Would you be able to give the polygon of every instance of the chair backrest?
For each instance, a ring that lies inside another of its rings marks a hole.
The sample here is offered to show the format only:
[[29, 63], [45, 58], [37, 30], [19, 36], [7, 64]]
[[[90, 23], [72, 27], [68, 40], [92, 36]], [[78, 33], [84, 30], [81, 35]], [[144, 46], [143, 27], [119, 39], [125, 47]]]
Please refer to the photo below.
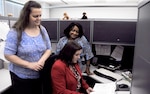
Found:
[[59, 55], [54, 55], [54, 54], [50, 56], [45, 62], [45, 64], [43, 68], [40, 72], [40, 76], [42, 83], [42, 89], [43, 93], [41, 94], [52, 94], [52, 90], [51, 79], [51, 70], [52, 66], [57, 58], [58, 56]]

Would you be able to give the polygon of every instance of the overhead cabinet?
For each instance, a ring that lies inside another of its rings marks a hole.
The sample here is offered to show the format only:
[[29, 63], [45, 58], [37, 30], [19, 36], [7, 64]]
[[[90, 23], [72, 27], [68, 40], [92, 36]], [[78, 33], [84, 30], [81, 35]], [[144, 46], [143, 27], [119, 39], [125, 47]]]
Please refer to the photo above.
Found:
[[108, 43], [112, 44], [110, 43], [126, 44], [134, 44], [135, 42], [136, 27], [136, 23], [135, 21], [131, 22], [133, 21], [94, 21], [93, 36], [93, 42], [97, 42]]

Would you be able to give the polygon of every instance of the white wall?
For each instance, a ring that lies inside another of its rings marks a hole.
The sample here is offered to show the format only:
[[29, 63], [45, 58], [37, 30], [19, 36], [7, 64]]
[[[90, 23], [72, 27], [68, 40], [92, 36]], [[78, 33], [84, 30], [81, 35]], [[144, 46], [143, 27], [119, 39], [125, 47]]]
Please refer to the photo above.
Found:
[[[121, 7], [117, 6], [119, 7], [111, 6], [113, 7], [107, 6], [88, 6], [90, 7], [84, 6], [73, 6], [63, 7], [59, 6], [55, 8], [51, 8], [48, 3], [40, 3], [42, 6], [42, 18], [63, 18], [63, 13], [66, 12], [68, 13], [69, 17], [75, 19], [80, 18], [82, 17], [82, 13], [85, 12], [87, 13], [88, 18], [106, 18], [123, 19], [137, 19], [138, 9], [137, 7], [130, 7], [124, 6], [126, 7]], [[8, 2], [5, 2], [6, 7], [5, 10], [5, 15], [6, 17], [8, 13], [12, 13], [14, 17], [18, 17], [20, 13], [21, 8], [22, 10], [22, 5], [18, 5], [11, 3], [13, 2], [6, 1]], [[14, 5], [9, 5], [12, 4]], [[8, 6], [10, 7], [7, 7]]]
[[44, 7], [49, 7], [49, 5], [45, 3], [41, 3], [42, 7], [42, 12], [42, 18], [49, 18], [50, 17], [50, 13], [49, 9], [45, 8], [43, 8]]
[[54, 8], [50, 9], [50, 18], [61, 18], [59, 19], [63, 18], [63, 13], [66, 12], [67, 12], [70, 18], [77, 19], [82, 17], [82, 13], [85, 12], [87, 13], [88, 18], [104, 18], [108, 19], [106, 18], [121, 19], [137, 19], [138, 10], [137, 7], [76, 7], [72, 8], [73, 7], [69, 8]]
[[[10, 1], [5, 1], [5, 10], [4, 10], [4, 15], [3, 16], [7, 16], [9, 13], [12, 13], [13, 14], [13, 17], [17, 17], [18, 19], [19, 15], [20, 15], [20, 11], [21, 11], [21, 9], [23, 8], [23, 5], [17, 4], [18, 3], [10, 2]], [[42, 18], [50, 18], [49, 14], [50, 14], [50, 12], [48, 8], [44, 8], [44, 7], [49, 7], [49, 4], [46, 3], [40, 3], [42, 5]], [[1, 9], [1, 6], [0, 6], [0, 14], [2, 14], [2, 12], [1, 12], [2, 9]], [[2, 4], [0, 3], [0, 4]], [[1, 1], [0, 1], [1, 2]]]

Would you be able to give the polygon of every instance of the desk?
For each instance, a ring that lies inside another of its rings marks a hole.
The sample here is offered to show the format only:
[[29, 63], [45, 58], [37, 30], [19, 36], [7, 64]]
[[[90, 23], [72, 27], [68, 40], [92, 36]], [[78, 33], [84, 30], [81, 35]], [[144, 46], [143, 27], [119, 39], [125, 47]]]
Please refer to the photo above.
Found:
[[0, 94], [6, 90], [11, 86], [11, 81], [10, 74], [8, 69], [0, 69], [0, 76], [1, 74], [0, 81]]
[[116, 91], [116, 94], [130, 94], [130, 91]]
[[[131, 87], [131, 83], [127, 80], [124, 78], [125, 77], [120, 74], [123, 72], [119, 71], [112, 72], [113, 73], [111, 74], [112, 73], [108, 71], [109, 72], [105, 71], [104, 71], [106, 75], [108, 72], [108, 75], [112, 75], [112, 77], [116, 78], [117, 79], [116, 84], [125, 84], [129, 86], [129, 89]], [[109, 83], [114, 82], [110, 80], [96, 75], [97, 74], [92, 74], [94, 75], [89, 75], [89, 77], [101, 83]], [[130, 91], [116, 91], [116, 93], [114, 94], [130, 94]], [[90, 69], [92, 71], [97, 70], [97, 68], [93, 66], [91, 66]], [[84, 72], [83, 75], [86, 75]]]

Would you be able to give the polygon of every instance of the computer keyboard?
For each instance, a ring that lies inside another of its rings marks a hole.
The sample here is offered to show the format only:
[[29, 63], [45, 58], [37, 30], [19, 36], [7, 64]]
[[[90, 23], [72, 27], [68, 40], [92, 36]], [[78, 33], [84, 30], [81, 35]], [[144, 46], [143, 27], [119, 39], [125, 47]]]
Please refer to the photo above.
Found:
[[110, 76], [108, 76], [96, 71], [97, 70], [92, 71], [97, 75], [101, 77], [103, 77], [110, 80], [114, 81], [118, 80]]

